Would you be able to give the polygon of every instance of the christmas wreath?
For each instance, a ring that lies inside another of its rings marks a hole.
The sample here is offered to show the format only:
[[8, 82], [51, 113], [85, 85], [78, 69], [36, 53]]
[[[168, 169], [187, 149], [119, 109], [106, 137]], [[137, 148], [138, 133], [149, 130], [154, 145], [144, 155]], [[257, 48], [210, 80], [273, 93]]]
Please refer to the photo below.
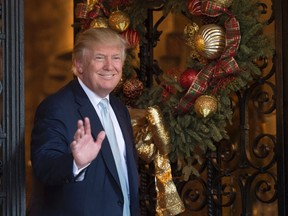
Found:
[[[161, 113], [169, 131], [172, 146], [169, 155], [170, 161], [177, 163], [186, 180], [192, 173], [197, 175], [197, 171], [192, 165], [195, 160], [201, 163], [201, 155], [209, 149], [213, 152], [216, 148], [215, 144], [223, 139], [229, 139], [227, 132], [227, 124], [232, 124], [233, 109], [231, 101], [231, 94], [248, 87], [254, 79], [261, 76], [262, 71], [257, 64], [259, 60], [273, 55], [273, 47], [268, 37], [263, 34], [264, 24], [259, 19], [261, 15], [261, 4], [256, 0], [132, 0], [92, 0], [77, 4], [76, 15], [79, 21], [75, 26], [79, 25], [81, 29], [109, 27], [117, 31], [125, 37], [130, 45], [124, 68], [123, 80], [114, 92], [133, 108], [146, 109], [153, 106], [160, 107]], [[155, 73], [155, 84], [147, 89], [137, 77], [137, 71], [140, 66], [138, 56], [139, 48], [143, 43], [147, 43], [145, 22], [148, 8], [161, 8], [164, 18], [170, 13], [180, 13], [192, 20], [183, 30], [183, 36], [191, 51], [191, 55], [187, 59], [187, 68], [176, 81], [169, 72]]]

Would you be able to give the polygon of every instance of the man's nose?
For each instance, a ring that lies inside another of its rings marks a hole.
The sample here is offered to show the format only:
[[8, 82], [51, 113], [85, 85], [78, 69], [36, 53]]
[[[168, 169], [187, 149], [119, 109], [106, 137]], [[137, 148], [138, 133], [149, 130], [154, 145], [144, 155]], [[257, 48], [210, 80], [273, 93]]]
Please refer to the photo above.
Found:
[[112, 59], [108, 58], [106, 58], [105, 61], [105, 65], [104, 65], [106, 70], [107, 68], [108, 70], [113, 69], [113, 64]]

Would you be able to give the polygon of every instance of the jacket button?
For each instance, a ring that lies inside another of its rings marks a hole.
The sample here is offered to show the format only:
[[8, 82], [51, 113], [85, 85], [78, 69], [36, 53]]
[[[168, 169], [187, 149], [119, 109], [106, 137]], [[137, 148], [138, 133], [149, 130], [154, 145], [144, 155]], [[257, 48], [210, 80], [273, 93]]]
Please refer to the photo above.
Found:
[[124, 203], [122, 203], [124, 202], [120, 200], [116, 203], [118, 203], [118, 205], [122, 207]]

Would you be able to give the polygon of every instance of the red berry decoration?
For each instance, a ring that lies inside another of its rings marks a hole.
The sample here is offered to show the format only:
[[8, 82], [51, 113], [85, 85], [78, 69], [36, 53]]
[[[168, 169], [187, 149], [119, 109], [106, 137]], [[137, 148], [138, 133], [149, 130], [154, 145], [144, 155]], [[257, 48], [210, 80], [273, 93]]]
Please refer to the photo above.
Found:
[[166, 91], [168, 90], [163, 89], [162, 94], [162, 100], [163, 102], [167, 101], [168, 97], [169, 99], [170, 93], [171, 92]]
[[181, 85], [185, 90], [189, 89], [189, 88], [191, 85], [193, 81], [198, 74], [199, 72], [193, 69], [189, 68], [185, 70], [180, 76], [179, 81]]
[[168, 99], [171, 94], [173, 94], [174, 89], [173, 88], [172, 86], [165, 84], [161, 86], [163, 87], [162, 95], [162, 100], [165, 101]]
[[165, 73], [175, 80], [177, 83], [179, 79], [179, 77], [181, 72], [180, 69], [176, 68], [171, 68], [173, 69], [170, 69], [166, 71], [165, 72]]

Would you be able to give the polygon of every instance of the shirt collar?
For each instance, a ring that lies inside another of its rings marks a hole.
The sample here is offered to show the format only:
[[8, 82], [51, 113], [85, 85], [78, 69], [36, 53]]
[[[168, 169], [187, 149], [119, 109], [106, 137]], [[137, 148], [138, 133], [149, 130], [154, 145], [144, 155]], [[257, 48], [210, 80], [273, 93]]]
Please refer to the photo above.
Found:
[[93, 104], [93, 105], [97, 105], [102, 99], [107, 98], [109, 102], [109, 95], [105, 96], [107, 97], [102, 98], [97, 95], [97, 94], [87, 87], [79, 77], [76, 78], [78, 79], [80, 86], [81, 86], [88, 97]]

